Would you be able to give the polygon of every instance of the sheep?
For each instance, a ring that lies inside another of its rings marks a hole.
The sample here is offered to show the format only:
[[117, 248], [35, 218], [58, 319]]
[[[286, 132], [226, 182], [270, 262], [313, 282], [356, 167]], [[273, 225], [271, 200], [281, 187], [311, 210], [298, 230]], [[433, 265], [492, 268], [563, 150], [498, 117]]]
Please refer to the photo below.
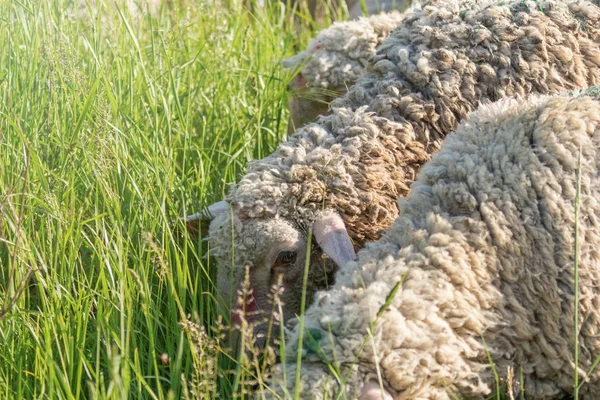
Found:
[[328, 104], [335, 98], [345, 94], [347, 88], [353, 85], [361, 75], [367, 65], [369, 58], [375, 54], [376, 49], [390, 33], [394, 29], [400, 24], [403, 14], [393, 10], [393, 12], [378, 14], [368, 18], [362, 17], [354, 21], [337, 22], [328, 28], [321, 31], [309, 44], [305, 50], [288, 59], [282, 61], [282, 65], [292, 71], [298, 71], [289, 84], [292, 94], [289, 103], [290, 114], [289, 133], [294, 132], [298, 128], [314, 120], [320, 115], [328, 114]]
[[366, 241], [376, 241], [398, 216], [397, 198], [406, 196], [419, 168], [438, 149], [443, 138], [481, 102], [509, 96], [526, 96], [532, 93], [550, 94], [600, 83], [600, 8], [588, 1], [545, 0], [534, 3], [519, 0], [487, 5], [430, 0], [409, 15], [379, 48], [370, 68], [343, 98], [335, 100], [332, 114], [300, 129], [269, 156], [249, 163], [245, 175], [231, 189], [224, 201], [188, 218], [190, 224], [211, 218], [208, 240], [217, 265], [217, 291], [224, 303], [230, 302], [245, 276], [246, 265], [250, 267], [250, 284], [254, 299], [247, 305], [255, 321], [269, 310], [269, 289], [283, 274], [283, 322], [300, 311], [305, 254], [311, 253], [305, 300], [310, 304], [314, 291], [331, 285], [337, 269], [355, 258], [355, 249], [360, 249]]
[[[321, 360], [335, 360], [349, 378], [343, 390], [347, 398], [374, 399], [379, 398], [416, 399], [485, 398], [494, 388], [494, 372], [505, 380], [509, 367], [522, 371], [525, 397], [533, 399], [556, 398], [573, 390], [575, 309], [578, 305], [579, 356], [578, 373], [584, 385], [578, 392], [584, 400], [600, 398], [600, 371], [589, 371], [600, 352], [600, 249], [600, 96], [595, 97], [542, 96], [523, 101], [508, 99], [480, 107], [445, 140], [440, 151], [421, 170], [407, 198], [400, 201], [401, 215], [379, 241], [367, 244], [357, 259], [339, 271], [334, 288], [319, 294], [304, 316], [303, 324], [317, 343], [302, 349], [301, 398], [311, 399], [334, 398], [339, 386]], [[581, 183], [579, 217], [579, 304], [574, 301], [575, 227], [579, 178]], [[287, 354], [295, 363], [301, 329], [298, 323], [289, 336]], [[294, 365], [287, 367], [288, 386], [293, 388]], [[273, 383], [282, 392], [281, 364]], [[386, 393], [379, 391], [378, 375]]]

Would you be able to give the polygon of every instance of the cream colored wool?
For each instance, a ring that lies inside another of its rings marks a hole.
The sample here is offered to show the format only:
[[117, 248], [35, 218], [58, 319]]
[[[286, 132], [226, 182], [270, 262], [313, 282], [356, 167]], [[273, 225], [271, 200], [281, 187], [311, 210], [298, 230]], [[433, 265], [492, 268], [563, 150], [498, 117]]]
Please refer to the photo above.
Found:
[[[484, 398], [495, 390], [494, 376], [487, 358], [489, 354], [501, 379], [505, 379], [509, 367], [522, 372], [526, 399], [549, 399], [573, 392], [574, 320], [574, 217], [579, 152], [581, 148], [581, 168], [579, 304], [580, 347], [579, 370], [581, 381], [589, 378], [580, 391], [581, 399], [600, 399], [600, 370], [585, 376], [600, 353], [600, 176], [600, 101], [586, 96], [578, 98], [559, 96], [536, 98], [529, 101], [504, 100], [478, 109], [447, 138], [438, 154], [423, 167], [406, 200], [400, 200], [401, 215], [380, 240], [366, 245], [358, 259], [339, 272], [333, 290], [318, 293], [314, 305], [306, 311], [304, 322], [308, 328], [324, 330], [320, 345], [327, 359], [338, 361], [343, 370], [351, 366], [351, 378], [345, 390], [350, 398], [356, 398], [363, 383], [377, 376], [377, 364], [386, 388], [395, 399]], [[333, 398], [339, 388], [315, 352], [304, 351], [301, 399]], [[397, 282], [404, 282], [375, 325], [372, 340], [366, 337], [367, 329]], [[286, 355], [295, 363], [295, 346], [289, 346]], [[295, 373], [293, 365], [287, 368], [291, 388]], [[297, 343], [298, 327], [286, 342]], [[366, 347], [357, 354], [364, 340]], [[281, 384], [279, 374], [274, 381]]]
[[[379, 48], [368, 71], [344, 98], [337, 100], [332, 114], [300, 129], [266, 158], [249, 163], [246, 173], [225, 198], [233, 207], [232, 214], [221, 215], [211, 223], [209, 237], [212, 255], [218, 260], [218, 293], [228, 300], [243, 278], [246, 266], [250, 266], [251, 282], [260, 304], [266, 298], [270, 284], [267, 270], [254, 277], [254, 272], [277, 243], [299, 237], [306, 244], [308, 229], [323, 208], [339, 212], [356, 247], [361, 248], [364, 242], [376, 240], [398, 216], [397, 198], [406, 196], [420, 167], [440, 145], [445, 135], [456, 128], [458, 122], [482, 102], [508, 96], [526, 96], [532, 93], [553, 93], [600, 83], [600, 8], [589, 1], [568, 1], [554, 0], [530, 2], [520, 0], [482, 5], [431, 0], [404, 18], [401, 24]], [[331, 283], [332, 264], [322, 266], [326, 279], [314, 277], [322, 274], [319, 262], [314, 262], [310, 277], [317, 283], [309, 286], [309, 296], [326, 280]], [[288, 316], [299, 310], [298, 277], [293, 285], [286, 286]], [[319, 250], [313, 241], [311, 260], [320, 260]]]
[[403, 15], [395, 11], [388, 13], [384, 13], [347, 22], [337, 22], [328, 28], [321, 31], [308, 45], [304, 51], [282, 62], [285, 67], [293, 71], [300, 70], [290, 83], [292, 91], [289, 107], [290, 111], [290, 126], [291, 132], [309, 122], [313, 121], [320, 115], [325, 115], [328, 111], [328, 103], [335, 98], [343, 94], [356, 82], [367, 66], [369, 58], [375, 54], [377, 48], [390, 33], [394, 29], [399, 25]]

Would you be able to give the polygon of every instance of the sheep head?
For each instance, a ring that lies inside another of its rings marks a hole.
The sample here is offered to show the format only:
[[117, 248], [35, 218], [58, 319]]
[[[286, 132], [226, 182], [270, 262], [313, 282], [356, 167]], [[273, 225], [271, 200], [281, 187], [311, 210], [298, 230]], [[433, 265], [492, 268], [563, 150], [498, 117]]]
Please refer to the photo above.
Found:
[[[326, 281], [332, 284], [335, 271], [347, 262], [355, 259], [356, 255], [343, 221], [339, 215], [332, 211], [320, 211], [314, 220], [310, 222], [308, 229], [291, 220], [279, 217], [263, 218], [248, 218], [235, 204], [231, 207], [224, 201], [211, 206], [204, 212], [187, 218], [187, 222], [192, 223], [200, 218], [210, 221], [208, 240], [211, 246], [211, 255], [217, 260], [217, 294], [220, 301], [227, 306], [235, 304], [237, 293], [246, 278], [246, 268], [249, 272], [248, 282], [251, 293], [245, 302], [246, 318], [256, 322], [256, 331], [265, 330], [269, 323], [278, 323], [267, 319], [273, 314], [272, 292], [280, 281], [282, 285], [277, 292], [283, 306], [283, 323], [299, 313], [303, 289], [305, 268], [308, 260], [308, 274], [306, 296], [307, 305], [311, 300], [315, 288], [326, 286]], [[237, 319], [236, 306], [228, 308], [233, 309], [232, 320], [235, 324]], [[310, 231], [313, 236], [310, 247], [308, 237]]]

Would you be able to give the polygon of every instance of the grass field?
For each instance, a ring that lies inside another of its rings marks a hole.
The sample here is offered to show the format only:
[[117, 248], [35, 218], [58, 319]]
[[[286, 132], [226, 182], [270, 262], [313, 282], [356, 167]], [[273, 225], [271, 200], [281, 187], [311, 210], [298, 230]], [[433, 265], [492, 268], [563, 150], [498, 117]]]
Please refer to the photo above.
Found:
[[243, 372], [217, 374], [233, 368], [231, 362], [212, 367], [190, 350], [190, 333], [177, 324], [193, 313], [209, 328], [216, 318], [211, 268], [203, 258], [206, 245], [174, 235], [170, 220], [199, 210], [204, 204], [219, 200], [244, 169], [247, 161], [270, 153], [288, 129], [286, 77], [278, 62], [305, 45], [315, 24], [275, 1], [267, 6], [235, 0], [176, 1], [165, 3], [157, 14], [135, 17], [115, 6], [100, 4], [95, 12], [79, 11], [77, 4], [55, 0], [0, 0], [0, 399], [41, 398], [79, 399], [84, 398], [179, 398], [187, 394], [182, 376], [190, 381], [194, 370], [205, 371], [213, 385], [194, 389], [211, 396], [231, 397], [243, 388]]

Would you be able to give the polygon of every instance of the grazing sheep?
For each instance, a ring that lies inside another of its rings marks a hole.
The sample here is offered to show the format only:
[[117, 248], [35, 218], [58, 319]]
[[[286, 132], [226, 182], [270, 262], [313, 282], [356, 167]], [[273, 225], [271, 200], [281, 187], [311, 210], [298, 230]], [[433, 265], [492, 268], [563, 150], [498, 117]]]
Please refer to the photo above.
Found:
[[360, 249], [365, 242], [376, 240], [398, 216], [397, 199], [406, 196], [419, 168], [439, 146], [445, 135], [455, 129], [458, 123], [482, 101], [499, 99], [505, 96], [526, 96], [532, 93], [554, 93], [600, 83], [600, 8], [588, 1], [547, 0], [534, 3], [519, 0], [483, 6], [431, 0], [404, 18], [401, 24], [380, 47], [371, 68], [344, 97], [335, 101], [334, 113], [300, 129], [266, 158], [249, 163], [246, 174], [231, 190], [223, 203], [219, 203], [206, 213], [193, 216], [190, 220], [214, 216], [209, 233], [211, 252], [218, 264], [217, 291], [226, 301], [231, 300], [249, 265], [254, 299], [248, 309], [271, 310], [268, 300], [269, 289], [282, 273], [283, 280], [284, 321], [299, 311], [306, 251], [311, 227], [313, 233], [307, 295], [309, 303], [314, 291], [332, 283], [335, 269], [355, 257], [353, 246]]
[[283, 66], [290, 69], [299, 71], [289, 84], [292, 94], [289, 104], [290, 114], [290, 120], [289, 129], [290, 133], [309, 122], [314, 121], [318, 116], [327, 114], [329, 103], [334, 99], [345, 93], [348, 87], [352, 86], [362, 74], [368, 63], [369, 58], [375, 54], [377, 48], [390, 33], [394, 29], [399, 25], [404, 14], [394, 11], [352, 21], [335, 23], [328, 28], [323, 30], [312, 40], [304, 51], [282, 62]]
[[[600, 101], [587, 97], [536, 97], [528, 101], [504, 100], [480, 108], [447, 137], [440, 151], [423, 167], [407, 198], [400, 201], [401, 215], [379, 241], [365, 245], [356, 263], [349, 263], [338, 273], [334, 289], [318, 293], [314, 305], [305, 312], [304, 324], [319, 343], [303, 349], [305, 359], [318, 362], [302, 364], [301, 397], [308, 399], [334, 398], [339, 386], [320, 359], [335, 360], [350, 377], [344, 389], [348, 398], [373, 399], [382, 397], [376, 377], [380, 375], [389, 399], [421, 399], [483, 398], [495, 389], [494, 374], [487, 357], [491, 358], [496, 372], [505, 380], [509, 368], [522, 373], [526, 399], [548, 399], [572, 392], [574, 380], [574, 336], [575, 306], [579, 307], [579, 376], [587, 381], [579, 393], [583, 399], [600, 399], [600, 370], [587, 374], [600, 353], [600, 146]], [[580, 151], [581, 155], [581, 180], [579, 226], [579, 304], [574, 303], [574, 241], [577, 183]], [[288, 366], [288, 387], [293, 387], [294, 366]], [[287, 343], [297, 343], [300, 327], [296, 327]], [[295, 362], [294, 346], [285, 353]], [[390, 294], [399, 281], [398, 292]], [[274, 382], [282, 383], [280, 374]]]

